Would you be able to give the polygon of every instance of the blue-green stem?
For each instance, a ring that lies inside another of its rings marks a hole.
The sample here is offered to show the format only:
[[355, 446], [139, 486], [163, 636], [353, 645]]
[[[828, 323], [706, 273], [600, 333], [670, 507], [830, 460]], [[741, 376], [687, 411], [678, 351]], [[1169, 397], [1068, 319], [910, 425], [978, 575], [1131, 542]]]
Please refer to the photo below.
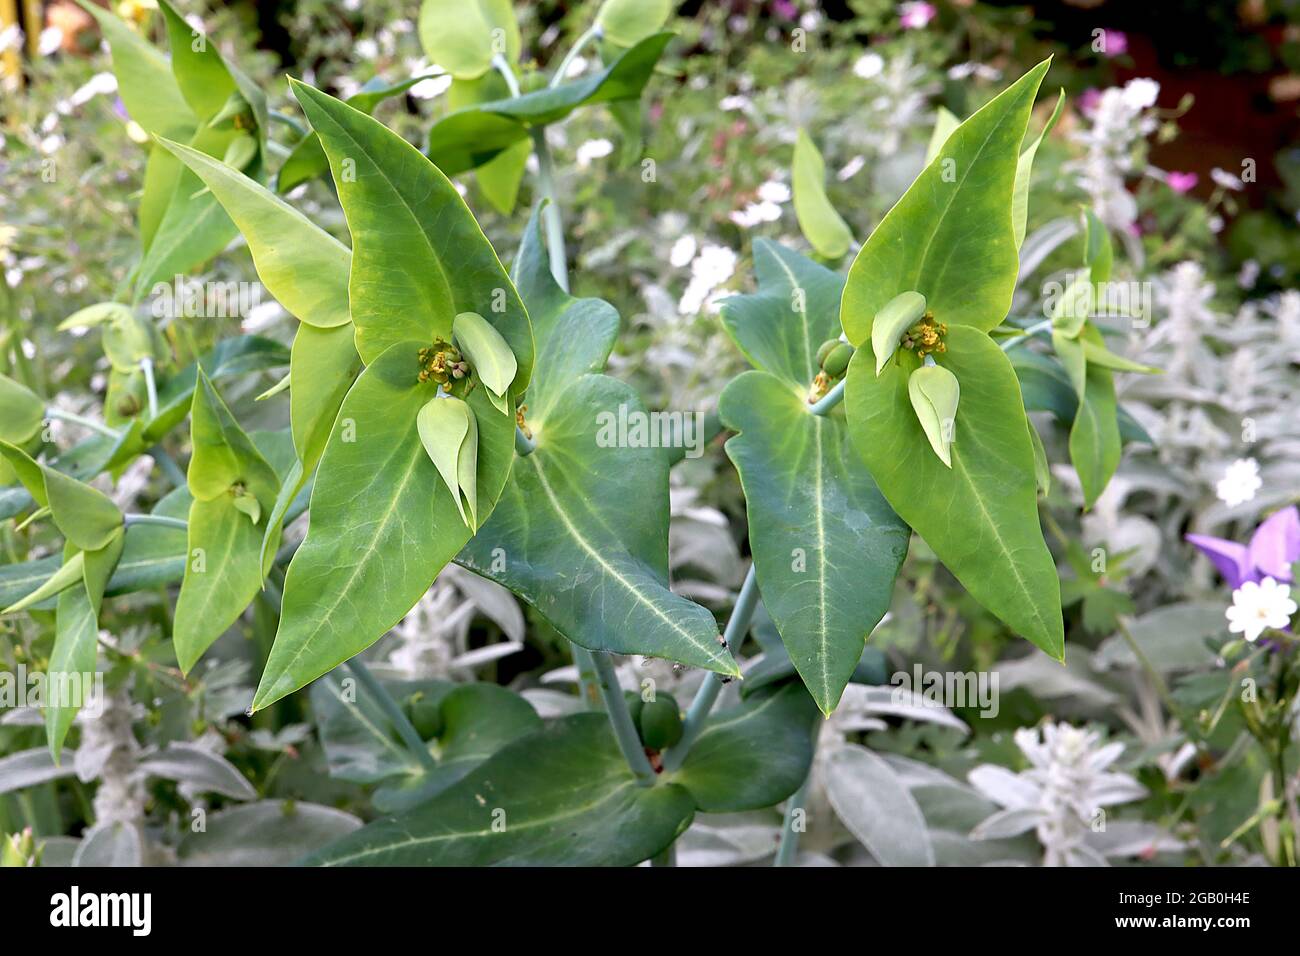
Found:
[[526, 456], [532, 453], [536, 447], [535, 443], [523, 433], [524, 432], [517, 425], [515, 435], [515, 449], [517, 454], [521, 456]]
[[[725, 680], [716, 673], [709, 673], [690, 705], [684, 724], [683, 735], [677, 744], [663, 755], [664, 770], [674, 770], [681, 766], [695, 740], [700, 733], [722, 689]], [[747, 633], [759, 596], [759, 590], [754, 567], [751, 563], [723, 636], [734, 655]], [[821, 416], [826, 414], [843, 400], [845, 381], [841, 381], [809, 409], [810, 413]]]
[[148, 453], [175, 487], [184, 487], [187, 483], [187, 478], [185, 473], [171, 456], [158, 444], [149, 448]]
[[1043, 331], [1049, 330], [1052, 326], [1052, 319], [1044, 319], [1026, 328], [1018, 335], [1010, 337], [1000, 344], [1000, 348], [1004, 351], [1008, 351]]
[[50, 419], [62, 420], [91, 430], [116, 440], [120, 437], [119, 432], [105, 424], [83, 416], [51, 406], [46, 408], [46, 417]]
[[347, 662], [347, 666], [367, 693], [371, 695], [388, 718], [392, 722], [407, 748], [426, 770], [437, 770], [437, 762], [412, 724], [390, 693], [373, 675], [359, 657], [355, 657]]
[[184, 530], [188, 528], [187, 520], [160, 515], [144, 514], [126, 514], [123, 519], [126, 527], [141, 525], [150, 525]]
[[802, 822], [807, 823], [806, 805], [811, 783], [816, 756], [816, 747], [822, 722], [818, 720], [812, 730], [812, 757], [807, 775], [797, 791], [787, 802], [780, 841], [773, 865], [777, 867], [788, 867], [794, 865], [797, 855], [800, 830], [795, 829], [797, 814], [803, 813]]
[[596, 681], [617, 740], [625, 759], [640, 783], [646, 786], [653, 784], [656, 775], [650, 764], [636, 728], [633, 724], [610, 654], [602, 652], [591, 652], [590, 657], [594, 665]]
[[564, 82], [567, 76], [569, 69], [582, 50], [591, 42], [601, 39], [603, 35], [603, 28], [597, 23], [591, 27], [578, 37], [574, 44], [562, 60], [549, 82], [549, 86], [553, 88]]

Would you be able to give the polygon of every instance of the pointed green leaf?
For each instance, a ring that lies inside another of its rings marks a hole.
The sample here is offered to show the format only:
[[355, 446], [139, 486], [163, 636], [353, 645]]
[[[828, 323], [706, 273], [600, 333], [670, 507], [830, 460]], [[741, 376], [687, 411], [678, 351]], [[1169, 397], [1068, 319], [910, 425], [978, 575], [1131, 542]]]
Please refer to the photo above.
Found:
[[753, 365], [805, 390], [818, 371], [816, 353], [821, 342], [839, 335], [838, 312], [844, 277], [779, 244], [760, 238], [753, 242], [754, 265], [758, 281], [758, 293], [730, 296], [721, 303], [721, 316], [724, 328]]
[[[439, 398], [435, 397], [423, 406], [417, 416], [417, 428], [423, 447], [438, 471], [455, 502], [461, 518], [472, 531], [474, 527], [474, 472], [477, 442], [477, 426], [468, 403], [453, 397]], [[463, 478], [470, 478], [468, 487], [462, 484]], [[467, 518], [465, 507], [466, 503], [471, 510]], [[465, 500], [462, 505], [462, 492]]]
[[173, 7], [167, 0], [158, 0], [158, 4], [164, 15], [171, 54], [171, 68], [180, 91], [195, 114], [203, 121], [209, 120], [222, 109], [230, 95], [236, 91], [235, 84], [215, 46], [210, 43], [202, 31], [194, 29]]
[[315, 865], [409, 865], [432, 866], [530, 865], [627, 866], [652, 857], [674, 841], [689, 825], [695, 809], [687, 789], [670, 783], [642, 787], [627, 766], [603, 715], [579, 714], [557, 720], [544, 729], [506, 746], [452, 787], [418, 808], [376, 821], [303, 861]]
[[850, 366], [846, 398], [850, 436], [893, 509], [918, 532], [972, 596], [1013, 629], [1059, 660], [1064, 642], [1057, 573], [1038, 521], [1033, 450], [1017, 381], [1005, 353], [982, 332], [960, 325], [950, 327], [941, 364], [958, 378], [962, 394], [961, 433], [951, 452], [951, 470], [937, 459], [913, 411], [907, 392], [907, 378], [920, 363], [911, 353], [900, 353], [900, 363], [875, 376], [872, 360], [860, 349]]
[[36, 588], [21, 599], [0, 611], [0, 614], [18, 613], [60, 593], [83, 579], [84, 571], [84, 552], [77, 550], [74, 554]]
[[1090, 366], [1100, 366], [1108, 369], [1145, 374], [1163, 374], [1163, 369], [1139, 363], [1115, 354], [1107, 350], [1099, 334], [1097, 337], [1089, 337], [1082, 342], [1082, 353]]
[[418, 27], [421, 44], [430, 61], [439, 65], [457, 78], [475, 78], [487, 72], [496, 53], [501, 53], [509, 64], [513, 64], [519, 59], [521, 38], [510, 0], [423, 0], [419, 16]]
[[951, 135], [961, 123], [960, 119], [944, 106], [939, 106], [936, 111], [935, 118], [935, 124], [928, 145], [923, 165], [928, 166], [938, 156]]
[[1018, 273], [1018, 258], [1012, 218], [1012, 199], [1019, 154], [1036, 91], [1050, 63], [1045, 60], [958, 127], [946, 141], [940, 155], [920, 175], [867, 240], [851, 267], [840, 316], [849, 341], [858, 346], [869, 338], [874, 315], [899, 292], [914, 290], [923, 294], [937, 321], [951, 327], [964, 324], [986, 331], [1000, 324], [1008, 312]]
[[[417, 423], [419, 410], [437, 393], [435, 384], [416, 382], [418, 342], [399, 343], [366, 367], [346, 397], [320, 463], [312, 495], [310, 530], [287, 570], [279, 630], [253, 705], [257, 710], [298, 689], [369, 646], [399, 621], [427, 590], [436, 575], [469, 538], [469, 530], [420, 440]], [[514, 458], [514, 418], [497, 414], [477, 388], [467, 396], [479, 424], [477, 492], [479, 520], [485, 520], [500, 494]]]
[[1089, 268], [1090, 278], [1095, 283], [1103, 283], [1109, 281], [1113, 265], [1113, 249], [1109, 234], [1105, 226], [1090, 208], [1085, 214], [1085, 263]]
[[614, 43], [624, 47], [629, 47], [659, 31], [667, 21], [674, 7], [670, 0], [604, 0], [595, 20], [603, 32], [603, 36]]
[[533, 338], [526, 311], [495, 253], [452, 183], [405, 140], [372, 118], [323, 93], [296, 82], [293, 89], [324, 146], [353, 239], [353, 260], [349, 284], [351, 317], [357, 328], [357, 349], [368, 363], [394, 343], [413, 340], [429, 346], [437, 338], [450, 339], [453, 317], [468, 310], [487, 316], [508, 343], [519, 365], [514, 388], [525, 388], [533, 365]]
[[861, 658], [867, 636], [889, 608], [894, 580], [907, 550], [910, 531], [891, 509], [850, 444], [843, 412], [818, 417], [810, 414], [802, 392], [764, 372], [745, 372], [723, 392], [719, 410], [726, 425], [739, 432], [725, 447], [740, 476], [745, 494], [751, 548], [763, 600], [805, 685], [823, 712], [831, 713]]
[[472, 312], [462, 312], [453, 319], [452, 331], [455, 341], [467, 358], [474, 372], [485, 386], [497, 396], [505, 395], [517, 373], [517, 362], [508, 344], [496, 329], [479, 314]]
[[711, 715], [680, 769], [669, 776], [671, 782], [687, 788], [700, 811], [712, 813], [740, 812], [770, 807], [792, 795], [809, 775], [813, 754], [813, 724], [821, 719], [806, 691], [795, 682], [768, 694], [754, 695], [735, 708]]
[[21, 481], [38, 504], [51, 510], [53, 520], [66, 539], [77, 548], [94, 551], [103, 548], [123, 525], [123, 514], [108, 497], [98, 490], [48, 466], [36, 463], [20, 449], [0, 440], [0, 453], [14, 469]]
[[792, 170], [794, 206], [801, 231], [816, 252], [827, 259], [839, 259], [848, 251], [853, 241], [852, 231], [831, 204], [825, 192], [825, 169], [823, 160], [817, 148], [804, 130], [800, 129], [795, 143]]
[[244, 432], [206, 375], [200, 369], [191, 412], [191, 430], [192, 454], [187, 475], [189, 488], [195, 499], [205, 501], [230, 495], [232, 487], [238, 484], [257, 497], [269, 508], [277, 493], [279, 483], [274, 471]]
[[[1086, 369], [1085, 384], [1069, 436], [1069, 451], [1080, 480], [1086, 508], [1091, 508], [1104, 490], [1117, 468], [1121, 457], [1121, 441], [1117, 419], [1117, 405], [1112, 373], [1107, 369], [1089, 362]], [[1094, 327], [1084, 329], [1084, 346], [1101, 342], [1101, 335]]]
[[1021, 153], [1018, 161], [1013, 196], [1013, 219], [1016, 248], [1020, 247], [1024, 241], [1027, 225], [1029, 192], [1032, 176], [1032, 167], [1037, 152], [1043, 141], [1057, 122], [1063, 110], [1065, 102], [1065, 92], [1061, 89], [1055, 108], [1039, 134]]
[[39, 432], [44, 420], [45, 402], [27, 387], [5, 375], [0, 374], [0, 439], [17, 444], [26, 443]]
[[1050, 493], [1051, 483], [1051, 474], [1050, 465], [1042, 439], [1032, 421], [1029, 421], [1029, 432], [1034, 451], [1035, 475], [1038, 491], [1041, 496], [1045, 497]]
[[[1009, 355], [1020, 383], [1026, 410], [1051, 412], [1057, 420], [1069, 426], [1075, 417], [1078, 401], [1068, 375], [1060, 363], [1048, 355], [1027, 349], [1014, 349]], [[1121, 438], [1126, 442], [1152, 443], [1152, 439], [1130, 413], [1121, 407], [1118, 412]]]
[[349, 325], [323, 329], [303, 324], [295, 334], [290, 369], [290, 417], [295, 451], [308, 474], [314, 469], [323, 450], [343, 399], [363, 366], [355, 348], [353, 331]]
[[267, 290], [291, 313], [308, 325], [326, 328], [346, 325], [350, 321], [347, 284], [351, 261], [351, 251], [265, 187], [203, 152], [163, 139], [160, 143], [177, 156], [208, 186], [247, 240], [257, 273]]
[[960, 386], [957, 379], [949, 370], [938, 365], [930, 366], [922, 365], [914, 370], [908, 378], [908, 395], [917, 418], [934, 452], [947, 467], [951, 467], [951, 445], [956, 438], [955, 429], [960, 397]]

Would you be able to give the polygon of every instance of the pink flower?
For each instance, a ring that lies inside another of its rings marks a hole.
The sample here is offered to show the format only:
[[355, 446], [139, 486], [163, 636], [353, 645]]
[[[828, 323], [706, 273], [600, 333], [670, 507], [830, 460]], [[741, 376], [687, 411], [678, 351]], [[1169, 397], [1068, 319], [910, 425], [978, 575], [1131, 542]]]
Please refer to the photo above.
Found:
[[1168, 171], [1166, 175], [1166, 184], [1174, 191], [1180, 194], [1188, 193], [1197, 185], [1199, 177], [1195, 172]]
[[1127, 51], [1127, 35], [1119, 30], [1104, 29], [1101, 37], [1102, 41], [1100, 52], [1105, 56], [1109, 58], [1124, 55]]
[[1087, 88], [1082, 92], [1078, 98], [1078, 106], [1081, 112], [1085, 115], [1089, 115], [1094, 112], [1101, 98], [1101, 93], [1099, 89], [1095, 88]]
[[936, 10], [933, 5], [922, 0], [915, 2], [904, 2], [899, 5], [900, 23], [904, 29], [921, 29], [928, 25], [936, 16]]
[[779, 17], [784, 20], [791, 21], [796, 19], [798, 15], [798, 6], [790, 0], [774, 0], [773, 7], [773, 12]]

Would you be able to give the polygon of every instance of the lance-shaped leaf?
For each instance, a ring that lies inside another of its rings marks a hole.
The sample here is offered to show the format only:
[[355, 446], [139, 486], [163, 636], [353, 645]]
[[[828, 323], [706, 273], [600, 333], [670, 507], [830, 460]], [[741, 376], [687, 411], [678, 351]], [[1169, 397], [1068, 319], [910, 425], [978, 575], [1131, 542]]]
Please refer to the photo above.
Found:
[[821, 720], [805, 689], [794, 683], [769, 693], [752, 696], [738, 707], [711, 715], [682, 765], [669, 779], [689, 790], [699, 810], [706, 812], [739, 812], [772, 806], [793, 794], [808, 776], [813, 756], [812, 736], [814, 723]]
[[703, 608], [671, 592], [667, 585], [668, 463], [661, 449], [650, 446], [648, 432], [641, 443], [618, 441], [619, 419], [649, 424], [649, 418], [638, 396], [627, 386], [603, 376], [583, 373], [603, 366], [617, 334], [618, 318], [611, 306], [595, 299], [576, 300], [557, 287], [548, 269], [535, 212], [513, 272], [529, 303], [538, 335], [538, 373], [528, 391], [528, 423], [538, 444], [535, 451], [517, 462], [498, 507], [457, 562], [511, 589], [535, 608], [568, 639], [591, 649], [658, 656], [735, 674], [735, 661], [720, 645], [716, 620]]
[[104, 548], [123, 526], [123, 515], [112, 500], [96, 489], [46, 465], [37, 463], [18, 447], [0, 440], [0, 454], [5, 458], [36, 503], [42, 508], [49, 508], [54, 522], [68, 542], [80, 549], [92, 551]]
[[927, 167], [940, 152], [951, 135], [961, 123], [960, 119], [948, 109], [942, 105], [937, 108], [935, 116], [935, 124], [928, 142], [924, 163]]
[[[84, 551], [75, 551], [69, 558], [55, 569], [37, 588], [3, 609], [0, 614], [16, 613], [27, 609], [55, 596], [83, 579], [84, 573]], [[6, 586], [13, 586], [14, 580], [6, 581]], [[7, 570], [16, 566], [6, 566]]]
[[729, 441], [726, 450], [738, 469], [746, 495], [751, 550], [765, 603], [804, 682], [824, 712], [833, 710], [863, 651], [864, 640], [889, 607], [893, 581], [906, 552], [910, 531], [890, 508], [851, 447], [842, 410], [821, 418], [811, 415], [804, 395], [817, 367], [817, 344], [836, 335], [843, 277], [777, 244], [759, 240], [753, 248], [760, 287], [757, 294], [727, 297], [721, 306], [724, 325], [745, 354], [765, 371], [745, 373], [728, 386], [719, 405], [723, 420], [740, 434]]
[[461, 399], [450, 397], [440, 398], [434, 397], [422, 407], [417, 417], [417, 427], [422, 444], [454, 499], [461, 518], [472, 531], [476, 528], [477, 495], [476, 475], [478, 431], [476, 419], [469, 405]]
[[158, 0], [166, 22], [171, 55], [171, 68], [182, 94], [200, 119], [215, 125], [232, 112], [247, 112], [251, 114], [260, 138], [264, 138], [268, 122], [265, 92], [234, 66], [227, 63], [207, 36], [180, 16], [167, 0]]
[[[54, 700], [46, 705], [45, 716], [47, 742], [53, 756], [58, 762], [63, 743], [77, 713], [87, 701], [97, 664], [98, 616], [107, 583], [122, 553], [124, 530], [119, 526], [102, 548], [84, 551], [82, 580], [58, 595], [56, 608], [55, 641], [48, 664], [48, 676]], [[71, 558], [74, 547], [70, 541], [65, 547], [65, 562]]]
[[849, 367], [846, 400], [850, 433], [858, 451], [891, 505], [921, 536], [971, 594], [1012, 629], [1060, 660], [1064, 641], [1056, 568], [1042, 536], [1038, 518], [1033, 447], [1015, 373], [1002, 350], [980, 331], [959, 325], [949, 327], [946, 352], [937, 357], [957, 378], [962, 394], [960, 439], [951, 448], [951, 469], [938, 459], [914, 413], [908, 396], [907, 379], [921, 361], [906, 351], [877, 378], [868, 350], [859, 350]]
[[504, 398], [517, 373], [517, 362], [508, 344], [496, 329], [481, 316], [473, 312], [458, 314], [453, 321], [453, 334], [456, 343], [468, 359], [475, 374], [496, 400], [494, 404], [504, 411]]
[[[329, 163], [317, 134], [313, 130], [301, 139], [281, 166], [276, 177], [276, 190], [281, 193], [288, 193], [297, 186], [327, 173], [329, 169]], [[378, 76], [368, 81], [355, 93], [345, 100], [349, 105], [371, 115], [375, 108], [386, 99], [401, 95], [428, 77], [417, 76], [391, 85]]]
[[604, 0], [596, 20], [607, 40], [624, 47], [629, 47], [661, 30], [671, 14], [673, 7], [671, 0]]
[[912, 371], [908, 379], [908, 394], [914, 411], [934, 452], [946, 466], [951, 467], [951, 446], [955, 438], [955, 426], [960, 397], [960, 385], [953, 373], [941, 366], [923, 366]]
[[27, 387], [7, 376], [0, 375], [0, 439], [15, 444], [22, 444], [33, 438], [39, 431], [44, 420], [45, 402]]
[[958, 127], [946, 141], [939, 156], [926, 168], [865, 242], [850, 270], [840, 317], [849, 341], [859, 346], [869, 338], [874, 317], [884, 305], [901, 292], [913, 290], [923, 294], [938, 323], [990, 330], [1002, 322], [1009, 308], [1018, 272], [1018, 256], [1012, 217], [1012, 198], [1020, 150], [1035, 95], [1050, 62], [1045, 60]]
[[510, 0], [423, 0], [419, 15], [418, 30], [422, 46], [430, 61], [439, 64], [456, 78], [474, 78], [482, 75], [491, 67], [493, 56], [499, 51], [511, 65], [518, 60], [521, 46], [521, 37]]
[[307, 858], [306, 863], [318, 865], [412, 865], [429, 866], [536, 865], [630, 866], [657, 854], [687, 828], [695, 812], [692, 797], [684, 787], [669, 783], [643, 787], [627, 766], [603, 715], [580, 714], [560, 719], [539, 732], [520, 739], [502, 749], [453, 786], [418, 808], [376, 821]]
[[350, 250], [262, 185], [199, 150], [164, 139], [159, 142], [174, 154], [207, 185], [247, 241], [260, 280], [283, 307], [306, 324], [323, 328], [342, 326], [350, 321], [347, 284], [351, 261]]
[[449, 114], [433, 125], [429, 135], [429, 157], [446, 175], [451, 176], [477, 168], [528, 136], [531, 128], [561, 121], [580, 106], [597, 103], [614, 104], [638, 100], [653, 73], [655, 65], [674, 34], [659, 33], [642, 40], [605, 68], [578, 79], [510, 98], [492, 101]]
[[[368, 647], [401, 619], [426, 591], [440, 570], [466, 542], [470, 533], [451, 495], [421, 443], [417, 423], [419, 410], [437, 393], [434, 382], [417, 382], [418, 356], [422, 341], [396, 344], [364, 369], [345, 399], [323, 454], [312, 493], [310, 530], [287, 570], [280, 626], [253, 704], [255, 711], [296, 690]], [[499, 414], [479, 388], [467, 396], [479, 426], [477, 485], [480, 521], [490, 513], [509, 474], [514, 455], [514, 416]]]
[[202, 655], [239, 617], [259, 591], [264, 575], [261, 516], [273, 507], [280, 485], [274, 470], [239, 425], [208, 379], [200, 373], [191, 416], [191, 439], [194, 450], [187, 479], [194, 498], [188, 513], [188, 558], [176, 608], [173, 637], [175, 651], [181, 671], [187, 674]]
[[850, 444], [846, 419], [839, 409], [826, 416], [812, 416], [802, 393], [764, 372], [745, 372], [723, 392], [720, 409], [724, 422], [740, 433], [726, 444], [727, 452], [738, 470], [745, 493], [751, 549], [764, 602], [802, 679], [824, 714], [832, 712], [857, 666], [867, 637], [889, 608], [895, 578], [908, 548], [909, 530], [891, 508]]
[[758, 293], [729, 296], [721, 302], [721, 317], [725, 329], [751, 363], [791, 384], [806, 388], [818, 371], [817, 350], [824, 340], [838, 337], [838, 309], [844, 283], [842, 276], [781, 245], [765, 239], [756, 239], [753, 245], [754, 264], [758, 282]]
[[498, 258], [453, 184], [413, 147], [381, 123], [330, 96], [297, 82], [292, 88], [324, 146], [353, 239], [353, 256], [349, 287], [350, 309], [361, 359], [370, 362], [392, 344], [408, 340], [430, 346], [437, 338], [451, 339], [453, 317], [462, 312], [476, 312], [488, 318], [509, 345], [517, 361], [516, 394], [527, 385], [533, 362], [533, 337], [525, 309]]
[[[1077, 410], [1078, 400], [1067, 373], [1060, 363], [1048, 355], [1022, 348], [1012, 350], [1009, 356], [1019, 380], [1025, 406], [1028, 411], [1050, 411], [1057, 420], [1068, 426], [1073, 422]], [[1121, 407], [1117, 410], [1121, 437], [1126, 442], [1152, 443], [1152, 439], [1130, 413]]]
[[853, 241], [852, 232], [833, 206], [825, 193], [825, 167], [820, 152], [804, 130], [800, 129], [795, 143], [792, 167], [793, 195], [796, 214], [802, 233], [818, 254], [830, 260], [839, 259], [847, 252]]
[[[480, 192], [493, 208], [503, 215], [509, 215], [513, 212], [526, 168], [528, 158], [532, 153], [532, 141], [525, 138], [519, 140], [489, 161], [477, 167], [474, 173]], [[455, 79], [446, 95], [448, 110], [453, 112], [509, 97], [510, 91], [502, 75], [495, 71], [491, 71], [474, 80]]]
[[1063, 110], [1065, 102], [1065, 95], [1062, 89], [1052, 113], [1037, 137], [1023, 150], [1018, 160], [1013, 197], [1013, 222], [1017, 249], [1023, 244], [1027, 226], [1029, 190], [1032, 177], [1032, 167], [1037, 151], [1058, 120]]
[[[1121, 439], [1117, 417], [1117, 404], [1112, 372], [1107, 368], [1088, 362], [1078, 408], [1071, 427], [1069, 439], [1070, 456], [1079, 477], [1086, 507], [1091, 508], [1103, 491], [1117, 468], [1121, 457]], [[1082, 331], [1082, 343], [1100, 346], [1101, 334], [1096, 328], [1089, 326]]]

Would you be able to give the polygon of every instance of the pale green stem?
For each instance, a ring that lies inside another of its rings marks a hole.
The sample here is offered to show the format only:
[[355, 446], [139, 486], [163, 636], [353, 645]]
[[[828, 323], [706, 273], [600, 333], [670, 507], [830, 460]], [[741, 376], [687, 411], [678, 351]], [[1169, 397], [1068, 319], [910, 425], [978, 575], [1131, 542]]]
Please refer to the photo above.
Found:
[[597, 683], [619, 746], [629, 766], [643, 786], [651, 786], [655, 779], [655, 773], [648, 760], [644, 748], [625, 702], [610, 655], [603, 652], [592, 652], [590, 656], [594, 665]]
[[793, 866], [797, 857], [799, 833], [794, 827], [796, 812], [803, 811], [806, 824], [806, 805], [811, 783], [816, 756], [816, 746], [821, 721], [819, 720], [813, 730], [813, 745], [812, 758], [807, 775], [797, 791], [787, 802], [782, 832], [778, 849], [773, 865], [777, 867], [786, 867]]
[[185, 473], [168, 453], [158, 444], [150, 448], [148, 452], [175, 487], [184, 487], [187, 483], [187, 478]]
[[578, 37], [573, 46], [564, 57], [549, 82], [549, 86], [553, 88], [564, 82], [570, 67], [583, 49], [590, 43], [603, 37], [603, 30], [598, 24], [591, 27]]
[[809, 411], [813, 414], [823, 416], [842, 401], [844, 397], [846, 383], [847, 379], [843, 379], [837, 384], [821, 399], [810, 407]]
[[78, 425], [115, 439], [120, 437], [119, 432], [102, 423], [86, 417], [51, 406], [46, 409], [46, 418], [57, 419]]
[[158, 414], [158, 400], [153, 361], [151, 357], [145, 356], [140, 359], [140, 365], [145, 381], [149, 414], [150, 420], [156, 419]]
[[542, 212], [547, 238], [548, 253], [552, 273], [557, 283], [565, 292], [569, 291], [567, 260], [563, 226], [558, 204], [555, 200], [554, 171], [550, 151], [546, 139], [545, 128], [535, 128], [531, 132], [538, 164], [538, 190], [546, 205]]
[[517, 425], [515, 435], [515, 447], [516, 453], [522, 457], [530, 454], [534, 451], [536, 447], [535, 443], [524, 434]]
[[1021, 334], [1012, 337], [1001, 343], [1000, 348], [1004, 351], [1008, 351], [1012, 348], [1026, 341], [1041, 332], [1052, 328], [1052, 319], [1045, 319], [1026, 328]]
[[439, 765], [412, 724], [390, 693], [373, 675], [359, 658], [355, 657], [347, 662], [347, 666], [368, 694], [369, 692], [388, 718], [393, 724], [406, 746], [426, 770], [436, 770]]
[[124, 518], [124, 526], [129, 527], [139, 525], [149, 525], [187, 530], [189, 525], [186, 520], [167, 516], [147, 514], [126, 514]]

